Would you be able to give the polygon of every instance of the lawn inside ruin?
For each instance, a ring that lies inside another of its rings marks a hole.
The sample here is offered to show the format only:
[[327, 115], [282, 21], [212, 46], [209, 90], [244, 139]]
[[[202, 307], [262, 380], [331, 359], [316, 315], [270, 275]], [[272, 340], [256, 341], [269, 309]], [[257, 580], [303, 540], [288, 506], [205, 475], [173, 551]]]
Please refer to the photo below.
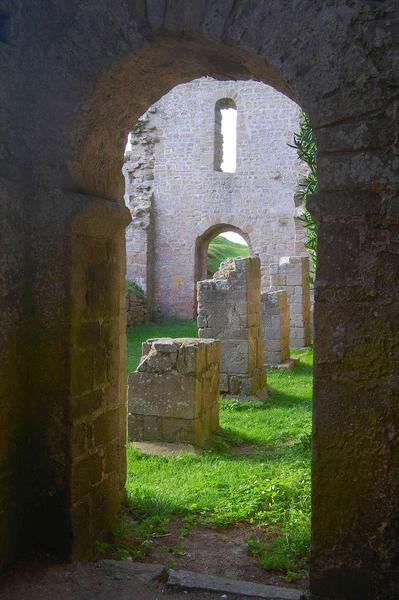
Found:
[[[306, 576], [310, 534], [310, 455], [312, 376], [312, 350], [306, 349], [291, 353], [301, 361], [293, 370], [270, 370], [266, 379], [273, 390], [265, 401], [243, 403], [236, 400], [221, 400], [220, 423], [221, 431], [213, 440], [212, 448], [197, 455], [161, 456], [148, 456], [128, 445], [128, 477], [126, 486], [131, 530], [128, 536], [122, 527], [117, 544], [119, 554], [139, 558], [144, 555], [150, 555], [154, 538], [168, 533], [168, 523], [179, 518], [183, 548], [185, 535], [198, 525], [210, 525], [220, 529], [240, 524], [248, 525], [248, 550], [255, 556], [264, 569], [280, 573], [288, 582]], [[169, 321], [161, 324], [148, 324], [128, 329], [128, 372], [134, 370], [140, 358], [142, 341], [152, 337], [197, 337], [196, 323], [189, 321]]]

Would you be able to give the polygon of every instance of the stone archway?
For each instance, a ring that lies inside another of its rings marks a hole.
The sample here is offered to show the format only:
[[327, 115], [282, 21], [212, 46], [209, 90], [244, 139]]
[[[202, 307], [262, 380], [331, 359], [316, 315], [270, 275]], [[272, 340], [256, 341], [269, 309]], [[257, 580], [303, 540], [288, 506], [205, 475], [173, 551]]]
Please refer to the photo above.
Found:
[[195, 259], [194, 282], [194, 318], [197, 314], [197, 301], [196, 286], [197, 282], [208, 278], [207, 269], [207, 257], [209, 244], [214, 238], [223, 233], [230, 232], [234, 232], [240, 235], [245, 240], [251, 252], [251, 246], [249, 236], [237, 226], [225, 224], [216, 224], [209, 227], [204, 233], [197, 237], [195, 245]]
[[[398, 59], [394, 38], [399, 19], [393, 0], [382, 3], [335, 0], [328, 8], [307, 0], [298, 12], [296, 3], [267, 2], [132, 2], [106, 0], [91, 6], [76, 1], [37, 4], [33, 10], [22, 0], [9, 5], [7, 36], [1, 39], [2, 104], [8, 127], [1, 141], [2, 243], [2, 341], [1, 386], [7, 435], [2, 448], [1, 554], [7, 559], [17, 545], [38, 544], [78, 557], [90, 555], [94, 539], [110, 528], [120, 502], [124, 479], [124, 405], [123, 230], [128, 218], [119, 203], [124, 191], [120, 172], [123, 144], [131, 122], [172, 86], [206, 74], [216, 78], [259, 79], [290, 96], [310, 115], [318, 148], [319, 191], [310, 207], [319, 222], [318, 270], [316, 283], [313, 466], [313, 531], [311, 577], [312, 593], [322, 598], [393, 598], [399, 593], [396, 570], [399, 479], [397, 465], [399, 416], [397, 406], [397, 300], [398, 262], [395, 247], [397, 240], [397, 111]], [[31, 460], [25, 465], [27, 441]], [[116, 365], [108, 372], [104, 365]]]

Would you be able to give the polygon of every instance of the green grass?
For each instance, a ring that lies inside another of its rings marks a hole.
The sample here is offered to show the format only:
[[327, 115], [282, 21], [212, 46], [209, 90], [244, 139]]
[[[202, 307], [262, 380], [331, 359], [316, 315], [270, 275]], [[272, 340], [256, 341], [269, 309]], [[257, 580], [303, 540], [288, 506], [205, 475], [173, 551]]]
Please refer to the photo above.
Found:
[[229, 240], [221, 236], [216, 236], [210, 243], [208, 247], [208, 261], [207, 263], [208, 275], [211, 276], [217, 271], [221, 262], [227, 258], [232, 257], [249, 256], [249, 249], [247, 245], [236, 243]]
[[[187, 530], [198, 523], [226, 526], [241, 522], [259, 526], [260, 533], [248, 540], [249, 548], [264, 568], [283, 572], [285, 576], [292, 579], [306, 572], [310, 532], [310, 447], [311, 413], [312, 353], [309, 349], [292, 353], [300, 358], [300, 364], [292, 371], [271, 370], [268, 374], [268, 384], [274, 389], [265, 402], [243, 403], [236, 400], [222, 400], [220, 418], [221, 432], [214, 440], [213, 448], [198, 455], [183, 455], [176, 457], [164, 457], [144, 455], [129, 445], [128, 452], [128, 476], [127, 487], [128, 503], [135, 518], [141, 527], [164, 527], [168, 519], [177, 515], [182, 516]], [[188, 321], [144, 325], [128, 330], [128, 350], [130, 370], [137, 365], [140, 354], [140, 342], [148, 337], [167, 336], [196, 336], [195, 323]], [[151, 535], [144, 535], [144, 550], [151, 542]]]
[[134, 292], [137, 296], [142, 297], [146, 296], [142, 288], [134, 281], [130, 280], [126, 280], [125, 284], [126, 286], [126, 291]]
[[127, 342], [128, 346], [127, 361], [127, 372], [129, 373], [135, 370], [140, 360], [141, 354], [141, 344], [148, 339], [156, 337], [197, 337], [197, 330], [195, 322], [191, 320], [175, 320], [171, 319], [160, 323], [149, 323], [127, 328]]

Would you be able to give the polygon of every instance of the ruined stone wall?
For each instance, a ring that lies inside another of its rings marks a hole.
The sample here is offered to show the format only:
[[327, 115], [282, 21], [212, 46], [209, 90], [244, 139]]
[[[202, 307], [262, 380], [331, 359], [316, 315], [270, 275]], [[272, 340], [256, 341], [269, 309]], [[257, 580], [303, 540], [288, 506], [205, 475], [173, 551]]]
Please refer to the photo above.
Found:
[[[240, 230], [249, 243], [252, 254], [258, 254], [261, 260], [263, 289], [268, 287], [268, 265], [283, 256], [295, 254], [294, 197], [304, 168], [294, 149], [289, 147], [299, 122], [299, 108], [295, 103], [269, 86], [253, 81], [216, 81], [210, 78], [201, 78], [176, 87], [158, 101], [141, 119], [132, 134], [132, 149], [127, 152], [124, 170], [126, 185], [125, 199], [132, 212], [133, 220], [127, 232], [127, 273], [142, 287], [146, 287], [144, 272], [150, 273], [153, 290], [152, 305], [156, 316], [193, 317], [194, 303], [195, 263], [196, 240], [210, 229], [223, 223]], [[226, 173], [214, 169], [215, 105], [222, 98], [232, 99], [237, 107], [237, 165], [235, 173]]]
[[151, 254], [152, 226], [152, 210], [154, 195], [154, 173], [155, 145], [158, 141], [156, 126], [152, 122], [150, 116], [156, 112], [156, 107], [151, 107], [148, 112], [139, 118], [129, 136], [129, 148], [125, 155], [126, 160], [123, 169], [126, 185], [125, 201], [132, 214], [132, 220], [126, 230], [126, 278], [135, 281], [147, 294], [151, 294], [149, 283], [148, 271], [151, 267], [149, 258]]
[[202, 281], [197, 283], [198, 305], [198, 336], [204, 338], [216, 338], [221, 340], [220, 391], [235, 396], [255, 396], [265, 384], [263, 367], [264, 363], [263, 332], [262, 327], [259, 258], [253, 258], [231, 258], [224, 260], [212, 279]]

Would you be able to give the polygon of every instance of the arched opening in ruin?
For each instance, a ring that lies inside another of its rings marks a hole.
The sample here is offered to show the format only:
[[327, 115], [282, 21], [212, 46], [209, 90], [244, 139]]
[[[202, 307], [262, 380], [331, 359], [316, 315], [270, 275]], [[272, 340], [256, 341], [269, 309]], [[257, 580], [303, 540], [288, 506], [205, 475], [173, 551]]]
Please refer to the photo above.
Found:
[[[216, 271], [218, 266], [218, 259], [224, 256], [226, 258], [236, 256], [247, 256], [251, 255], [251, 251], [250, 240], [248, 234], [238, 227], [233, 225], [222, 223], [211, 226], [196, 239], [195, 244], [195, 260], [194, 283], [194, 319], [197, 315], [197, 295], [196, 286], [197, 282], [211, 278]], [[230, 241], [222, 234], [230, 234], [236, 234], [229, 238], [231, 243], [224, 244], [223, 240]], [[209, 253], [210, 244], [216, 240], [214, 248]]]
[[226, 231], [216, 236], [209, 242], [207, 254], [207, 277], [209, 278], [213, 276], [219, 268], [220, 264], [227, 258], [242, 257], [246, 257], [250, 255], [249, 246], [243, 237], [238, 233], [231, 231]]
[[[23, 278], [20, 302], [13, 292], [6, 297], [6, 356], [4, 385], [15, 444], [6, 453], [6, 499], [2, 516], [22, 545], [26, 537], [76, 557], [91, 555], [94, 541], [112, 528], [123, 493], [125, 478], [125, 371], [124, 231], [129, 215], [122, 205], [121, 153], [132, 120], [175, 85], [208, 75], [220, 80], [261, 80], [294, 99], [310, 116], [318, 139], [320, 187], [311, 207], [320, 222], [316, 306], [316, 369], [314, 404], [312, 592], [322, 597], [342, 597], [344, 589], [352, 598], [397, 595], [397, 514], [398, 478], [387, 457], [395, 453], [396, 399], [392, 382], [397, 370], [397, 306], [391, 303], [396, 294], [397, 257], [392, 254], [397, 176], [392, 158], [396, 144], [394, 87], [386, 86], [387, 74], [393, 76], [393, 28], [374, 35], [393, 12], [392, 5], [356, 2], [325, 11], [312, 1], [299, 14], [294, 3], [188, 3], [179, 11], [175, 3], [137, 4], [104, 2], [89, 8], [74, 2], [63, 14], [56, 4], [51, 15], [60, 26], [59, 35], [50, 39], [45, 4], [33, 12], [20, 10], [21, 28], [11, 27], [9, 35], [14, 37], [12, 69], [4, 71], [12, 84], [5, 91], [6, 104], [13, 97], [4, 173], [4, 190], [14, 214], [25, 211], [26, 199], [35, 193], [35, 210], [29, 211], [29, 227], [11, 227], [5, 234], [15, 260], [6, 262], [4, 281], [15, 282], [15, 261]], [[23, 462], [22, 449], [30, 428], [31, 452], [36, 457], [37, 518], [30, 519], [30, 494], [23, 496], [25, 484], [15, 466]], [[6, 556], [12, 553], [8, 528], [0, 540]], [[30, 42], [37, 61], [24, 61], [25, 44]], [[18, 508], [9, 498], [9, 491], [22, 490]], [[26, 249], [21, 259], [18, 252], [21, 236]], [[23, 363], [16, 376], [10, 365]], [[31, 132], [20, 145], [23, 130]]]

